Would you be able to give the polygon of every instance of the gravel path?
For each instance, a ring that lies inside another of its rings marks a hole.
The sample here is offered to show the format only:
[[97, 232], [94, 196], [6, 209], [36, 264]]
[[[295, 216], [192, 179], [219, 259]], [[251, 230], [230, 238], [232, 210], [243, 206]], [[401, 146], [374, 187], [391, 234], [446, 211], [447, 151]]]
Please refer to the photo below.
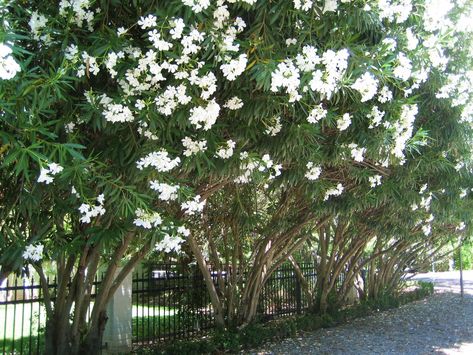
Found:
[[367, 317], [353, 320], [349, 323], [333, 328], [304, 333], [296, 338], [287, 339], [278, 343], [268, 343], [261, 349], [249, 352], [251, 354], [322, 354], [326, 355], [339, 354], [367, 355], [376, 354], [405, 355], [432, 354], [458, 354], [473, 355], [473, 271], [465, 273], [465, 297], [461, 299], [458, 284], [458, 275], [451, 273], [441, 273], [420, 275], [415, 278], [435, 281], [436, 293], [428, 299], [414, 302], [389, 311], [383, 312]]

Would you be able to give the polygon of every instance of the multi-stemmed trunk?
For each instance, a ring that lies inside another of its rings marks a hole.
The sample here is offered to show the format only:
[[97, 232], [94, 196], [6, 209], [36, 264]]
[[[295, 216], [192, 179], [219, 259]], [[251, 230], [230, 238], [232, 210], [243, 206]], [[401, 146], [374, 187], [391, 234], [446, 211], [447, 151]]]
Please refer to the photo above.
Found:
[[[45, 354], [58, 355], [100, 354], [102, 347], [102, 339], [107, 321], [106, 307], [111, 298], [125, 278], [150, 249], [151, 245], [148, 241], [139, 250], [132, 254], [130, 259], [120, 268], [120, 263], [134, 235], [130, 233], [126, 235], [110, 256], [110, 260], [107, 265], [97, 290], [95, 288], [94, 283], [99, 267], [99, 263], [103, 249], [100, 244], [89, 244], [84, 246], [80, 254], [66, 256], [65, 254], [60, 256], [57, 265], [57, 285], [56, 292], [53, 297], [43, 270], [40, 265], [34, 265], [40, 277], [42, 290], [47, 316], [47, 323], [45, 335]], [[90, 309], [93, 294], [95, 299], [92, 308]]]
[[[310, 229], [320, 227], [328, 218], [323, 218], [317, 221], [313, 221], [313, 216], [309, 213], [304, 213], [293, 224], [286, 229], [272, 232], [265, 238], [255, 245], [251, 258], [244, 263], [237, 247], [229, 258], [231, 267], [222, 265], [217, 258], [217, 253], [212, 250], [212, 236], [206, 235], [210, 250], [209, 257], [212, 262], [212, 266], [216, 272], [216, 276], [212, 277], [210, 268], [204, 258], [199, 244], [194, 236], [189, 236], [189, 244], [203, 275], [215, 314], [216, 325], [223, 328], [231, 326], [244, 327], [251, 323], [257, 315], [258, 305], [262, 291], [268, 279], [278, 267], [286, 261], [310, 237]], [[222, 280], [223, 271], [227, 272], [226, 280]], [[240, 235], [234, 235], [236, 239], [240, 238]], [[307, 230], [308, 225], [312, 226]]]

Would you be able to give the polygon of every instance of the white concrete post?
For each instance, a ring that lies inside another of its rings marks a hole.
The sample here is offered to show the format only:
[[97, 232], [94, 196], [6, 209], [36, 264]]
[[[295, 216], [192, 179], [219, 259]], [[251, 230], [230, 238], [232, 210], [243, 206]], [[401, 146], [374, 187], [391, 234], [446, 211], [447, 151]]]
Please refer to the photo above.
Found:
[[[110, 301], [107, 306], [107, 312], [108, 320], [106, 324], [103, 336], [103, 354], [129, 354], [132, 349], [132, 273], [130, 273], [119, 287]], [[117, 274], [120, 272], [121, 268], [117, 270]]]

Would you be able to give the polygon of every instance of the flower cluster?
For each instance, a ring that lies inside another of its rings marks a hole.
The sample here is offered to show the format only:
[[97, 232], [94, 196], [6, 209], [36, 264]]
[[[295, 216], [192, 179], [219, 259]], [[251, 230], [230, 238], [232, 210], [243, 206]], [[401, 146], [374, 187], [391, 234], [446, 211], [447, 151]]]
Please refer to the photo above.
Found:
[[163, 251], [167, 253], [174, 252], [179, 252], [181, 248], [181, 244], [185, 241], [184, 240], [178, 236], [174, 236], [167, 234], [165, 234], [164, 239], [159, 242], [155, 245], [155, 250], [159, 251]]
[[136, 217], [133, 223], [134, 223], [135, 226], [142, 227], [146, 229], [150, 229], [154, 227], [156, 227], [162, 224], [162, 219], [159, 213], [155, 212], [149, 212], [145, 211], [142, 209], [137, 209], [135, 212]]
[[271, 120], [271, 125], [268, 126], [265, 131], [266, 134], [271, 136], [275, 136], [280, 132], [282, 128], [281, 119], [279, 116], [274, 116]]
[[31, 32], [36, 40], [41, 40], [40, 35], [43, 29], [45, 28], [48, 21], [46, 17], [36, 11], [33, 11], [28, 24], [29, 24], [31, 31]]
[[148, 154], [145, 158], [143, 158], [137, 162], [137, 167], [141, 170], [149, 166], [153, 167], [159, 172], [167, 172], [177, 167], [180, 163], [180, 158], [178, 157], [171, 159], [168, 152], [163, 149], [162, 150]]
[[[295, 59], [295, 65], [293, 60], [287, 59], [283, 62], [278, 64], [276, 69], [271, 76], [271, 90], [276, 93], [281, 87], [289, 96], [289, 102], [294, 102], [300, 100], [302, 96], [299, 92], [300, 81], [301, 72], [308, 76], [309, 81], [307, 86], [302, 87], [306, 93], [309, 89], [320, 94], [322, 98], [330, 99], [333, 94], [338, 91], [340, 82], [348, 66], [348, 60], [349, 54], [347, 49], [343, 49], [336, 51], [328, 50], [319, 56], [315, 47], [307, 45], [303, 47], [302, 54], [298, 54]], [[320, 65], [319, 69], [316, 65]]]
[[371, 111], [367, 116], [368, 119], [370, 119], [370, 123], [369, 128], [371, 129], [380, 125], [385, 114], [385, 112], [384, 111], [380, 111], [378, 106], [373, 106]]
[[378, 80], [371, 74], [367, 72], [357, 79], [351, 87], [356, 90], [362, 95], [361, 102], [365, 102], [370, 100], [376, 95], [378, 86]]
[[222, 70], [223, 74], [227, 80], [232, 81], [234, 81], [238, 76], [242, 74], [246, 67], [247, 63], [247, 56], [246, 54], [242, 54], [236, 59], [231, 60], [226, 64], [222, 64], [220, 68]]
[[328, 50], [322, 55], [322, 59], [321, 61], [325, 67], [325, 71], [317, 70], [312, 74], [312, 79], [309, 83], [310, 90], [317, 92], [324, 98], [330, 99], [332, 95], [338, 91], [339, 84], [348, 66], [348, 61], [349, 53], [347, 49], [341, 49], [336, 52], [332, 50]]
[[202, 128], [204, 130], [209, 130], [215, 123], [218, 117], [220, 110], [220, 106], [214, 101], [216, 100], [212, 100], [208, 102], [206, 107], [199, 106], [199, 107], [192, 108], [190, 112], [191, 114], [189, 118], [190, 123], [194, 125], [198, 129]]
[[177, 193], [179, 186], [177, 185], [171, 185], [164, 183], [158, 183], [160, 182], [154, 180], [150, 182], [150, 185], [151, 189], [157, 191], [159, 194], [158, 198], [161, 200], [166, 201], [171, 201], [176, 200], [178, 196]]
[[63, 171], [63, 167], [58, 164], [53, 162], [54, 163], [49, 163], [47, 168], [41, 168], [39, 178], [38, 176], [37, 182], [41, 183], [42, 181], [46, 184], [51, 184], [49, 183], [53, 182], [54, 178], [53, 176], [58, 174]]
[[103, 114], [105, 118], [108, 122], [132, 122], [134, 119], [133, 113], [131, 111], [128, 107], [120, 104], [111, 104], [113, 103], [109, 104], [105, 107], [105, 111], [103, 111]]
[[240, 160], [242, 161], [240, 165], [240, 169], [244, 172], [233, 181], [244, 184], [252, 181], [253, 173], [257, 171], [261, 173], [265, 173], [269, 172], [268, 179], [273, 179], [281, 174], [282, 165], [279, 164], [275, 165], [269, 154], [266, 154], [260, 159], [253, 158], [249, 157], [247, 152], [242, 152], [240, 155]]
[[351, 122], [351, 118], [350, 114], [346, 113], [336, 121], [337, 125], [337, 128], [341, 131], [343, 131], [347, 129], [350, 125], [352, 121]]
[[411, 138], [413, 131], [413, 124], [415, 120], [418, 110], [417, 105], [406, 105], [408, 104], [402, 106], [399, 120], [393, 124], [394, 132], [394, 145], [391, 152], [396, 157], [400, 159], [402, 164], [404, 157], [404, 151], [407, 141]]
[[225, 146], [218, 149], [216, 153], [216, 156], [223, 159], [227, 159], [234, 155], [234, 149], [236, 145], [236, 143], [232, 140], [228, 140], [225, 144]]
[[312, 181], [317, 180], [320, 176], [322, 171], [321, 167], [316, 165], [312, 162], [308, 162], [306, 166], [307, 168], [307, 172], [306, 170], [305, 176], [307, 179]]
[[188, 104], [191, 100], [190, 96], [186, 95], [186, 85], [182, 84], [178, 86], [168, 86], [164, 92], [156, 97], [155, 101], [158, 112], [166, 116], [170, 116], [175, 111], [179, 104], [184, 105]]
[[12, 54], [12, 49], [8, 46], [3, 43], [0, 43], [0, 79], [9, 80], [15, 77], [17, 73], [21, 71], [21, 69], [19, 65], [11, 54]]
[[243, 101], [239, 98], [236, 96], [235, 96], [226, 101], [226, 102], [224, 105], [224, 107], [229, 109], [230, 110], [237, 110], [243, 107]]
[[319, 122], [319, 121], [327, 116], [327, 110], [323, 108], [322, 104], [320, 104], [314, 108], [310, 111], [308, 118], [307, 116], [307, 121], [314, 124]]
[[399, 53], [398, 58], [397, 56], [398, 64], [394, 69], [393, 72], [394, 76], [398, 78], [403, 81], [407, 81], [411, 76], [412, 72], [412, 64], [408, 57], [403, 53]]
[[186, 148], [183, 154], [187, 157], [189, 157], [196, 154], [200, 152], [203, 152], [207, 150], [207, 142], [206, 140], [196, 141], [198, 140], [193, 140], [189, 137], [185, 137], [182, 141], [183, 146]]
[[295, 9], [305, 11], [309, 11], [311, 8], [313, 4], [313, 1], [311, 0], [293, 0]]
[[399, 24], [405, 22], [408, 18], [412, 11], [412, 5], [411, 0], [377, 0], [378, 11], [380, 20], [386, 19], [390, 22], [395, 22]]
[[337, 196], [341, 195], [344, 189], [343, 185], [340, 183], [338, 183], [337, 186], [326, 191], [324, 198], [324, 201], [326, 201], [332, 196]]
[[22, 255], [24, 259], [30, 260], [34, 262], [40, 261], [43, 257], [43, 253], [44, 247], [42, 244], [33, 245], [35, 244], [29, 244], [25, 249], [25, 250]]
[[351, 157], [356, 161], [358, 162], [362, 162], [364, 159], [364, 155], [366, 151], [366, 148], [361, 148], [355, 143], [351, 143], [347, 146], [350, 150]]
[[182, 203], [181, 206], [181, 210], [186, 214], [191, 216], [202, 212], [204, 207], [206, 203], [206, 199], [201, 201], [201, 195], [197, 195], [192, 199]]
[[393, 95], [392, 93], [387, 86], [383, 86], [383, 87], [380, 91], [378, 97], [378, 101], [381, 103], [385, 103], [390, 101], [393, 99]]
[[192, 9], [195, 13], [199, 13], [207, 9], [210, 5], [210, 0], [182, 0], [183, 4], [192, 8]]
[[93, 26], [94, 12], [90, 8], [93, 2], [94, 1], [88, 0], [61, 0], [59, 4], [59, 14], [65, 17], [70, 13], [74, 14], [73, 15], [72, 19], [78, 27], [82, 27], [86, 23], [88, 31], [93, 31]]
[[105, 201], [104, 194], [100, 194], [97, 198], [96, 200], [97, 204], [96, 205], [92, 205], [84, 203], [80, 206], [78, 210], [82, 215], [80, 219], [81, 223], [90, 223], [92, 218], [102, 215], [104, 215], [106, 211], [104, 207], [103, 206]]
[[289, 96], [289, 102], [293, 102], [298, 101], [301, 97], [298, 92], [300, 81], [300, 75], [299, 70], [295, 67], [293, 61], [287, 60], [278, 65], [276, 71], [273, 72], [271, 76], [271, 91], [276, 92], [281, 88], [284, 89]]
[[370, 186], [373, 188], [379, 185], [381, 185], [381, 181], [382, 177], [381, 175], [373, 175], [375, 176], [370, 176], [369, 179]]

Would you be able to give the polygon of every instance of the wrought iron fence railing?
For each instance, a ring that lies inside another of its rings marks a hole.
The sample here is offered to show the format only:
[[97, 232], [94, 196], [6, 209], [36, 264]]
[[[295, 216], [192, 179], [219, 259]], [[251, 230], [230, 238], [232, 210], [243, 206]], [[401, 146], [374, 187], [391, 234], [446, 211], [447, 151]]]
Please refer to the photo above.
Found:
[[[202, 276], [198, 271], [180, 270], [174, 265], [155, 265], [151, 272], [134, 274], [132, 280], [132, 339], [135, 347], [201, 335], [214, 327], [213, 311], [208, 293]], [[46, 312], [43, 302], [43, 291], [39, 280], [28, 278], [7, 281], [0, 286], [0, 352], [6, 354], [41, 354], [44, 344], [44, 335], [46, 320]], [[309, 302], [291, 265], [284, 265], [272, 274], [263, 289], [259, 300], [258, 311], [259, 318], [263, 321], [282, 316], [302, 313], [308, 308]], [[311, 289], [315, 288], [316, 280], [315, 265], [311, 263], [301, 263], [300, 269]], [[48, 288], [54, 301], [57, 286], [55, 280], [48, 280]], [[95, 280], [94, 290], [100, 286], [100, 280]], [[217, 275], [213, 275], [216, 288], [218, 288]], [[227, 275], [223, 275], [224, 283]]]

